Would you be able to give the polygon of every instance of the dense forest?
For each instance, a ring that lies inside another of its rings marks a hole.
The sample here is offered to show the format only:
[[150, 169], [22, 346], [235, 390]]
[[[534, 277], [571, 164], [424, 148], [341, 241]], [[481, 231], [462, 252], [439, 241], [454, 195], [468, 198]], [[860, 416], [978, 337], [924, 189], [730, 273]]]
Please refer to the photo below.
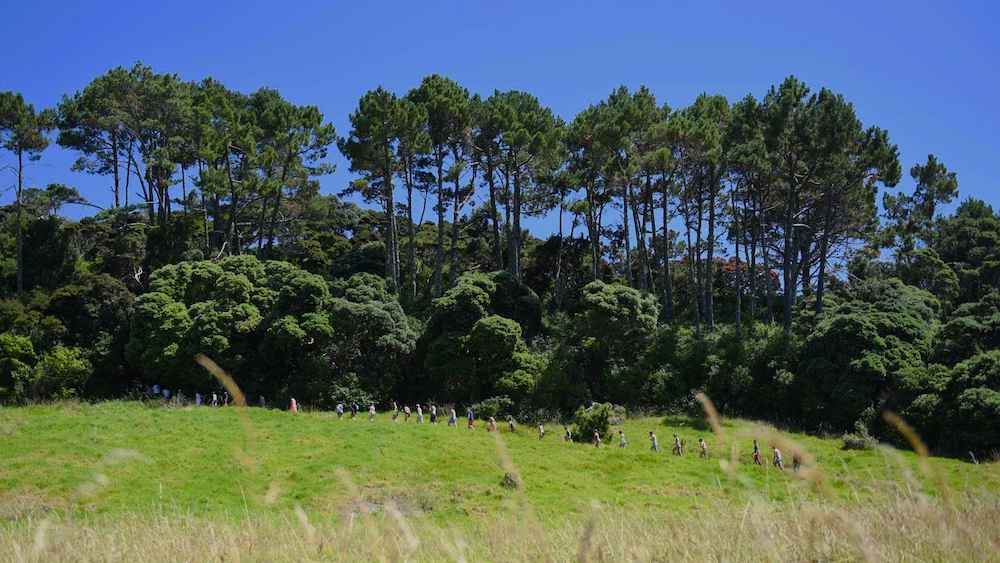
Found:
[[[619, 88], [566, 122], [530, 93], [509, 90], [477, 95], [448, 78], [432, 74], [405, 94], [373, 88], [350, 111], [350, 131], [337, 132], [316, 107], [293, 105], [273, 89], [239, 93], [210, 78], [192, 83], [140, 64], [108, 71], [49, 109], [34, 108], [15, 92], [0, 92], [0, 156], [6, 181], [15, 177], [13, 202], [0, 209], [0, 401], [11, 403], [67, 397], [122, 397], [153, 383], [191, 395], [213, 390], [212, 378], [192, 360], [203, 352], [229, 371], [249, 396], [324, 408], [341, 401], [437, 401], [511, 412], [525, 418], [555, 418], [593, 400], [655, 411], [698, 409], [694, 394], [704, 391], [722, 412], [828, 433], [846, 433], [860, 447], [874, 439], [900, 441], [879, 416], [885, 409], [900, 413], [937, 452], [961, 455], [1000, 449], [1000, 216], [982, 200], [966, 199], [948, 216], [941, 211], [958, 198], [958, 177], [933, 155], [918, 163], [901, 163], [888, 131], [862, 122], [845, 96], [789, 77], [757, 99], [702, 94], [689, 107], [671, 108], [647, 89]], [[26, 173], [54, 143], [78, 155], [72, 169], [105, 178], [112, 203], [103, 209], [66, 184], [26, 185]], [[333, 150], [346, 156], [354, 180], [336, 194], [320, 193], [320, 179], [331, 172]], [[545, 216], [558, 228], [542, 238], [523, 227], [528, 218]], [[76, 221], [59, 214], [68, 205], [90, 206], [94, 214]], [[915, 184], [911, 194], [895, 189], [906, 167]]]

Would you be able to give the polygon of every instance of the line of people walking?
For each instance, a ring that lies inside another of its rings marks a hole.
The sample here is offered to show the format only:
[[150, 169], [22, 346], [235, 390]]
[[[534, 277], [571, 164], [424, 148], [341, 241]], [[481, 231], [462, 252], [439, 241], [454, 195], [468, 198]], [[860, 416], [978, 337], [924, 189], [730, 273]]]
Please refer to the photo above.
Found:
[[[396, 401], [392, 401], [391, 421], [397, 423], [402, 414], [404, 424], [409, 422], [414, 412], [407, 404], [401, 410]], [[783, 456], [781, 450], [776, 446], [772, 446], [772, 466], [780, 470], [784, 470]], [[672, 454], [679, 457], [684, 455], [685, 445], [679, 435], [673, 434]], [[753, 439], [752, 461], [754, 465], [763, 466], [763, 461], [758, 440]], [[710, 457], [708, 444], [703, 437], [698, 437], [699, 458], [706, 459]], [[486, 432], [499, 432], [496, 417], [488, 416], [485, 422]], [[651, 451], [658, 453], [660, 449], [658, 438], [653, 431], [649, 431], [648, 436]], [[474, 429], [476, 419], [473, 407], [468, 407], [466, 411], [467, 429]], [[425, 422], [423, 405], [418, 403], [415, 408], [415, 420], [418, 425]], [[432, 404], [427, 410], [431, 424], [438, 424], [438, 407]], [[449, 408], [447, 426], [457, 428], [457, 411], [453, 408]], [[628, 447], [628, 441], [623, 429], [618, 429], [618, 447], [624, 449]], [[600, 448], [604, 443], [599, 431], [595, 430], [590, 441], [594, 447]], [[349, 416], [352, 420], [357, 418], [360, 410], [357, 402], [349, 404]], [[517, 423], [513, 416], [507, 416], [506, 420], [509, 432], [513, 433], [517, 431]], [[802, 464], [800, 455], [796, 451], [793, 455], [793, 470], [798, 473]], [[376, 420], [377, 412], [376, 407], [374, 403], [368, 405], [368, 421]], [[343, 418], [347, 409], [343, 403], [338, 403], [335, 408], [338, 420]], [[571, 428], [564, 425], [564, 442], [572, 442], [574, 438]], [[543, 440], [547, 434], [543, 422], [537, 425], [538, 440]], [[297, 404], [295, 399], [291, 399], [289, 411], [297, 412]]]

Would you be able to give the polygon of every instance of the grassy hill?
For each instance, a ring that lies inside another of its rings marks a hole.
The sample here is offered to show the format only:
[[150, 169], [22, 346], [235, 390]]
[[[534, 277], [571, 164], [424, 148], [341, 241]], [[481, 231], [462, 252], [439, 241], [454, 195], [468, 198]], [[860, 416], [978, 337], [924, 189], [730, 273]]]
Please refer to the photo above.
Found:
[[[278, 530], [300, 519], [312, 526], [340, 527], [372, 512], [379, 522], [388, 514], [434, 530], [460, 529], [477, 536], [497, 522], [520, 522], [527, 513], [544, 530], [562, 522], [585, 529], [597, 506], [606, 513], [662, 522], [704, 514], [791, 513], [806, 505], [849, 511], [907, 501], [932, 505], [989, 498], [988, 510], [997, 510], [1000, 470], [997, 464], [972, 465], [958, 460], [931, 458], [923, 469], [916, 454], [885, 448], [868, 451], [842, 451], [839, 441], [785, 433], [747, 421], [726, 421], [717, 435], [702, 427], [702, 422], [679, 417], [630, 419], [622, 426], [631, 444], [622, 451], [613, 437], [604, 448], [562, 442], [562, 428], [550, 425], [546, 439], [540, 441], [534, 428], [522, 427], [515, 433], [487, 434], [480, 423], [474, 431], [440, 424], [392, 423], [386, 413], [369, 423], [365, 414], [353, 421], [323, 412], [289, 413], [275, 410], [224, 408], [168, 408], [138, 403], [109, 402], [90, 405], [71, 403], [0, 409], [0, 529], [6, 528], [7, 542], [28, 541], [30, 524], [42, 518], [104, 526], [161, 519], [210, 522], [236, 530], [250, 520]], [[769, 443], [779, 443], [785, 452], [786, 471], [750, 464], [751, 439], [759, 438], [767, 461]], [[802, 449], [809, 466], [797, 475], [790, 470], [792, 448]], [[670, 437], [675, 432], [684, 439], [689, 450], [681, 458], [670, 454]], [[700, 459], [695, 449], [699, 435], [710, 443], [711, 459]], [[506, 471], [518, 475], [522, 486], [513, 490], [500, 484]], [[655, 430], [664, 451], [652, 453], [645, 436]], [[991, 538], [1000, 539], [995, 517]]]

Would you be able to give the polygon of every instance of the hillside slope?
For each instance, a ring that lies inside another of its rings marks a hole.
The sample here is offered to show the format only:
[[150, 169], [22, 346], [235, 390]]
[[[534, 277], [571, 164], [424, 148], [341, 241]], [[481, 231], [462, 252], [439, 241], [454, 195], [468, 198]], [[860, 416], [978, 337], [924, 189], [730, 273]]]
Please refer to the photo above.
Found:
[[[372, 423], [362, 414], [355, 420], [338, 420], [333, 413], [289, 413], [277, 410], [222, 408], [167, 408], [136, 403], [111, 402], [95, 404], [63, 404], [0, 409], [0, 509], [9, 519], [36, 510], [62, 509], [110, 515], [178, 511], [193, 515], [241, 517], [248, 514], [286, 514], [295, 507], [335, 520], [349, 513], [395, 505], [404, 513], [448, 522], [468, 515], [493, 515], [515, 503], [527, 503], [538, 515], [555, 517], [587, 513], [592, 503], [650, 513], [745, 503], [749, 497], [781, 503], [820, 499], [845, 504], [922, 489], [938, 495], [941, 479], [952, 492], [1000, 492], [998, 464], [974, 465], [950, 459], [930, 459], [933, 479], [920, 472], [915, 454], [887, 449], [860, 452], [839, 450], [840, 441], [786, 434], [745, 421], [726, 421], [722, 437], [698, 428], [700, 422], [680, 418], [627, 420], [623, 427], [631, 443], [622, 451], [613, 437], [601, 448], [563, 442], [560, 427], [549, 427], [545, 440], [539, 440], [535, 428], [521, 427], [511, 435], [504, 426], [499, 436], [485, 432], [481, 421], [473, 431], [440, 424], [392, 423], [384, 412]], [[768, 443], [798, 444], [815, 459], [809, 471], [794, 475], [786, 448], [784, 472], [750, 464], [751, 437], [759, 437], [766, 463], [769, 459]], [[671, 434], [682, 436], [688, 449], [681, 458], [670, 454]], [[506, 470], [518, 474], [523, 484], [519, 491], [500, 485]], [[711, 446], [711, 460], [697, 457], [697, 437], [704, 436]], [[649, 452], [647, 431], [657, 432], [663, 452]], [[738, 444], [736, 464], [727, 444]]]

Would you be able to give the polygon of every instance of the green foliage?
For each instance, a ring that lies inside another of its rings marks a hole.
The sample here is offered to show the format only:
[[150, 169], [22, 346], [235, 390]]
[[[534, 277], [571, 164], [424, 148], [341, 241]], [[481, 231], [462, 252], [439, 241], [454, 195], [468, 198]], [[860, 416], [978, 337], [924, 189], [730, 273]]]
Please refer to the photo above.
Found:
[[941, 329], [935, 344], [935, 356], [938, 361], [950, 363], [959, 362], [983, 351], [1000, 348], [1000, 291], [994, 290], [985, 295], [978, 301], [961, 304], [953, 311]]
[[22, 374], [22, 378], [14, 384], [20, 387], [22, 397], [36, 400], [73, 397], [81, 392], [92, 372], [92, 368], [83, 349], [57, 346], [41, 356], [31, 372]]
[[477, 418], [484, 420], [493, 417], [499, 421], [508, 416], [512, 416], [516, 413], [515, 408], [515, 403], [508, 396], [497, 396], [495, 397], [490, 397], [470, 406]]
[[507, 273], [498, 272], [490, 274], [465, 274], [441, 297], [432, 302], [431, 315], [422, 338], [423, 344], [418, 354], [427, 373], [447, 398], [475, 401], [486, 397], [503, 394], [520, 403], [530, 397], [545, 366], [545, 360], [528, 351], [524, 338], [525, 326], [540, 326], [540, 309], [537, 296]]
[[938, 222], [935, 226], [930, 244], [944, 262], [955, 271], [959, 281], [959, 303], [968, 303], [978, 301], [991, 291], [1000, 288], [1000, 218], [991, 207], [981, 200], [967, 199], [961, 203], [952, 216]]
[[[261, 262], [249, 256], [227, 258], [219, 262], [183, 262], [156, 270], [150, 278], [150, 291], [137, 299], [132, 320], [132, 335], [127, 350], [130, 361], [143, 372], [146, 380], [170, 386], [209, 386], [211, 377], [192, 362], [195, 354], [204, 353], [229, 370], [253, 392], [263, 386], [273, 392], [289, 374], [273, 373], [268, 378], [255, 373], [262, 363], [257, 355], [258, 345], [265, 343], [270, 325], [290, 315], [299, 317], [298, 322], [310, 326], [306, 313], [319, 313], [329, 302], [329, 292], [323, 279], [286, 264]], [[309, 347], [309, 335], [303, 332], [287, 361], [292, 362]], [[288, 333], [279, 328], [271, 332], [288, 351]]]
[[125, 350], [129, 336], [128, 329], [134, 298], [124, 284], [105, 274], [82, 276], [72, 284], [64, 286], [53, 293], [45, 310], [45, 314], [59, 321], [66, 330], [61, 340], [65, 344], [83, 349], [93, 368], [94, 376], [88, 382], [88, 390], [95, 394], [111, 395], [125, 392], [127, 385], [127, 376], [125, 368]]
[[599, 433], [603, 440], [608, 440], [611, 420], [615, 415], [615, 407], [610, 403], [594, 403], [587, 407], [579, 407], [574, 414], [573, 423], [573, 436], [575, 441], [589, 443], [593, 438], [595, 431]]
[[406, 316], [397, 300], [389, 293], [385, 282], [382, 278], [369, 274], [357, 274], [346, 280], [337, 281], [332, 287], [332, 297], [326, 310], [329, 324], [324, 324], [325, 320], [321, 315], [306, 315], [303, 328], [312, 333], [315, 341], [325, 337], [330, 343], [328, 351], [336, 373], [356, 377], [360, 388], [381, 400], [400, 383], [409, 359], [414, 351], [418, 335], [417, 328], [412, 320]]
[[19, 388], [23, 382], [30, 379], [32, 367], [36, 359], [34, 348], [30, 339], [24, 336], [20, 336], [9, 332], [0, 333], [0, 399], [13, 399], [19, 394]]
[[996, 451], [996, 447], [1000, 442], [1000, 429], [996, 423], [1000, 418], [1000, 392], [994, 388], [976, 387], [967, 389], [956, 397], [954, 409], [951, 413], [951, 427], [949, 441], [954, 451], [962, 451], [958, 448], [966, 448], [982, 452]]
[[920, 368], [929, 355], [937, 311], [937, 301], [924, 291], [902, 284], [898, 279], [866, 281], [853, 291], [854, 300], [844, 302], [829, 311], [806, 339], [803, 351], [802, 381], [799, 387], [804, 396], [803, 407], [805, 416], [815, 424], [823, 423], [839, 429], [850, 427], [866, 408], [879, 408], [895, 387], [895, 377], [909, 368]]
[[[17, 163], [15, 201], [0, 210], [0, 398], [14, 400], [64, 396], [117, 396], [139, 381], [192, 392], [218, 385], [191, 359], [205, 352], [232, 374], [248, 395], [325, 407], [339, 401], [438, 400], [513, 411], [573, 413], [581, 404], [602, 400], [656, 410], [701, 411], [695, 394], [705, 392], [722, 412], [848, 435], [847, 443], [901, 439], [879, 421], [881, 410], [900, 412], [940, 452], [998, 448], [996, 434], [981, 430], [995, 414], [1000, 333], [1000, 216], [982, 200], [966, 199], [950, 217], [940, 210], [959, 195], [957, 175], [932, 155], [911, 168], [914, 192], [883, 194], [881, 231], [877, 195], [900, 180], [899, 150], [880, 127], [864, 125], [846, 97], [789, 76], [759, 99], [749, 95], [735, 103], [707, 92], [678, 110], [660, 103], [648, 88], [618, 88], [566, 124], [530, 92], [498, 91], [482, 98], [445, 76], [430, 75], [403, 97], [380, 86], [362, 95], [341, 139], [315, 106], [296, 106], [271, 89], [240, 93], [209, 77], [193, 83], [139, 64], [111, 69], [59, 103], [57, 111], [37, 111], [16, 92], [0, 92], [0, 145]], [[26, 166], [39, 159], [55, 126], [58, 144], [78, 154], [73, 170], [103, 176], [115, 197], [111, 207], [76, 222], [58, 215], [67, 205], [91, 205], [69, 184], [24, 185]], [[343, 193], [360, 196], [369, 209], [321, 193], [318, 179], [334, 169], [325, 159], [335, 143], [357, 175]], [[522, 226], [522, 216], [545, 216], [558, 208], [559, 233], [541, 241]]]
[[[620, 395], [628, 372], [624, 367], [642, 355], [655, 331], [659, 308], [652, 296], [620, 284], [606, 284], [596, 280], [584, 287], [579, 306], [572, 319], [572, 336], [565, 341], [558, 354], [565, 357], [563, 361], [582, 377], [592, 398]], [[634, 395], [630, 394], [622, 400], [634, 400]]]
[[954, 271], [946, 265], [932, 248], [920, 248], [907, 255], [903, 256], [897, 264], [897, 275], [906, 284], [923, 289], [933, 295], [944, 304], [951, 304], [959, 295], [959, 280]]

